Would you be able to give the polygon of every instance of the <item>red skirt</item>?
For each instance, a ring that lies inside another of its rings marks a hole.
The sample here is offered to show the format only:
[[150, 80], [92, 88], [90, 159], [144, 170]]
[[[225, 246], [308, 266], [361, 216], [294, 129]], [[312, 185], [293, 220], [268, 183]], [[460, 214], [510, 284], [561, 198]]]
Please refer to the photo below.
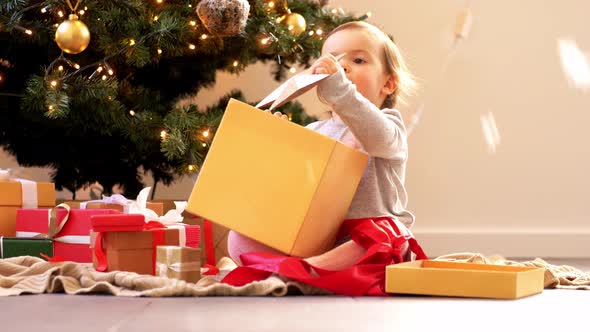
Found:
[[398, 263], [404, 261], [401, 251], [403, 244], [407, 242], [410, 250], [416, 254], [417, 259], [428, 259], [424, 252], [407, 228], [389, 217], [368, 218], [345, 220], [339, 232], [339, 238], [350, 236], [351, 240], [366, 250], [365, 255], [356, 263], [352, 266], [338, 271], [332, 271], [316, 268], [300, 258], [261, 252], [246, 253], [240, 256], [243, 265], [230, 272], [221, 282], [235, 286], [242, 286], [251, 282], [264, 280], [274, 273], [341, 295], [354, 296], [368, 295], [373, 296], [385, 296], [385, 266]]

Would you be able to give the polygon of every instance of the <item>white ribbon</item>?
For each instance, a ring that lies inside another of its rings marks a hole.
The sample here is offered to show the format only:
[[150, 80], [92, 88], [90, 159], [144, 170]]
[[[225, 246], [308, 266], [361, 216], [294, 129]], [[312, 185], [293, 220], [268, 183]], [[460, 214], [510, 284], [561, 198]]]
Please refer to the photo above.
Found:
[[[74, 235], [67, 235], [54, 238], [51, 240], [58, 242], [70, 244], [90, 244], [90, 236]], [[35, 232], [17, 232], [16, 235], [17, 238], [32, 238], [43, 233]]]
[[131, 201], [126, 207], [124, 213], [131, 214], [140, 214], [144, 215], [145, 221], [146, 223], [150, 221], [158, 221], [159, 218], [156, 212], [152, 210], [147, 208], [147, 202], [151, 187], [147, 187], [142, 189], [138, 195], [135, 201]]
[[22, 179], [13, 179], [13, 180], [21, 183], [22, 193], [22, 208], [38, 208], [37, 183], [33, 181]]
[[178, 229], [179, 233], [179, 246], [182, 247], [186, 247], [186, 228], [187, 224], [169, 224], [165, 227], [172, 229]]
[[22, 208], [38, 208], [37, 184], [36, 182], [19, 178], [15, 178], [13, 170], [9, 169], [0, 169], [0, 181], [15, 181], [21, 183]]
[[176, 209], [169, 210], [165, 215], [158, 218], [157, 220], [163, 224], [168, 228], [175, 228], [179, 230], [179, 247], [186, 247], [186, 228], [187, 224], [182, 223], [183, 219], [182, 213], [187, 205], [187, 201], [174, 201]]
[[111, 196], [104, 196], [103, 194], [103, 199], [99, 200], [93, 200], [82, 202], [80, 204], [80, 209], [86, 209], [88, 204], [99, 203], [110, 204], [114, 204], [121, 205], [125, 208], [128, 204], [132, 202], [132, 200], [130, 200], [119, 194], [115, 194]]
[[162, 223], [167, 225], [170, 224], [178, 223], [182, 223], [183, 219], [182, 213], [183, 213], [188, 203], [187, 201], [175, 201], [175, 209], [167, 211], [165, 215], [158, 218], [158, 221]]
[[142, 189], [135, 200], [131, 200], [120, 194], [115, 194], [111, 196], [105, 196], [104, 194], [102, 200], [93, 200], [82, 202], [80, 204], [80, 209], [86, 209], [88, 204], [94, 203], [115, 204], [123, 206], [123, 213], [128, 214], [140, 214], [144, 215], [145, 221], [146, 223], [150, 221], [158, 221], [159, 218], [156, 212], [147, 208], [147, 203], [151, 187], [147, 187]]
[[161, 263], [157, 263], [157, 270], [159, 276], [167, 276], [167, 271], [169, 270], [180, 273], [181, 272], [187, 272], [200, 271], [201, 264], [197, 262], [176, 262], [178, 263], [169, 264]]

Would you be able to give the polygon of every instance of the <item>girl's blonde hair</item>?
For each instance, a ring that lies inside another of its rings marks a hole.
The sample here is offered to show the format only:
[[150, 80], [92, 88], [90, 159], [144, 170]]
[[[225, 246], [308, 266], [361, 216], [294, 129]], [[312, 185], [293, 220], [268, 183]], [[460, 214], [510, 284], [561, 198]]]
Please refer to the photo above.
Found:
[[396, 88], [392, 94], [388, 95], [381, 106], [381, 108], [391, 108], [395, 107], [398, 101], [405, 102], [404, 97], [410, 95], [414, 92], [416, 85], [415, 79], [409, 71], [403, 58], [397, 46], [389, 36], [375, 26], [363, 21], [352, 21], [338, 26], [327, 35], [326, 39], [336, 32], [347, 29], [366, 29], [375, 35], [381, 43], [383, 47], [383, 63], [388, 74], [393, 75]]

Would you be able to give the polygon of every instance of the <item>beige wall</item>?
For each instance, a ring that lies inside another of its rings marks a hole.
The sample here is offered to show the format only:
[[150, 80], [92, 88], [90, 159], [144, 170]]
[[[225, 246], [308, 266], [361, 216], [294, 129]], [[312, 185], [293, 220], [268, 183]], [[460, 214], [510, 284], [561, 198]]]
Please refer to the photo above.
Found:
[[[451, 50], [456, 16], [466, 2], [455, 0], [358, 1], [342, 0], [330, 3], [360, 14], [372, 11], [371, 21], [395, 36], [415, 75], [421, 79], [421, 90], [401, 109], [408, 114], [407, 122], [422, 103], [425, 111], [410, 139], [410, 157], [406, 182], [410, 197], [409, 207], [418, 216], [415, 231], [431, 256], [454, 251], [477, 251], [514, 256], [589, 256], [590, 235], [588, 195], [590, 185], [590, 159], [587, 152], [590, 94], [570, 86], [563, 72], [557, 50], [558, 38], [574, 39], [584, 52], [590, 50], [587, 18], [590, 2], [582, 0], [547, 1], [531, 0], [472, 1], [473, 26], [467, 39], [458, 44], [444, 75], [440, 75], [445, 59]], [[198, 104], [207, 105], [232, 88], [241, 88], [249, 100], [259, 99], [279, 84], [271, 80], [268, 67], [257, 64], [238, 77], [220, 73], [215, 87], [198, 95]], [[493, 112], [502, 140], [495, 153], [489, 153], [483, 136], [480, 115]], [[188, 179], [169, 188], [158, 188], [158, 198], [187, 199], [194, 179]], [[301, 98], [308, 110], [313, 112], [321, 107], [312, 92]], [[12, 166], [10, 158], [0, 157], [0, 167]], [[31, 172], [33, 178], [46, 179], [44, 171]]]

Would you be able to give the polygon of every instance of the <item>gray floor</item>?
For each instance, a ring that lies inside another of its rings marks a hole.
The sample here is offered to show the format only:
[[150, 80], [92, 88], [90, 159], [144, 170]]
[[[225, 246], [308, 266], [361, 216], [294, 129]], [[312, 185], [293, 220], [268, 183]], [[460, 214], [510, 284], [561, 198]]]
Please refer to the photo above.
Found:
[[[3, 331], [93, 331], [313, 331], [429, 331], [437, 329], [443, 331], [526, 331], [532, 328], [540, 328], [544, 331], [570, 329], [590, 331], [590, 324], [587, 319], [590, 306], [590, 291], [546, 290], [541, 294], [514, 301], [406, 296], [395, 296], [383, 298], [359, 297], [269, 297], [247, 298], [236, 297], [182, 298], [121, 298], [105, 296], [36, 295], [5, 298], [0, 298], [0, 325]], [[590, 260], [548, 260], [549, 263], [571, 265], [590, 272]]]

